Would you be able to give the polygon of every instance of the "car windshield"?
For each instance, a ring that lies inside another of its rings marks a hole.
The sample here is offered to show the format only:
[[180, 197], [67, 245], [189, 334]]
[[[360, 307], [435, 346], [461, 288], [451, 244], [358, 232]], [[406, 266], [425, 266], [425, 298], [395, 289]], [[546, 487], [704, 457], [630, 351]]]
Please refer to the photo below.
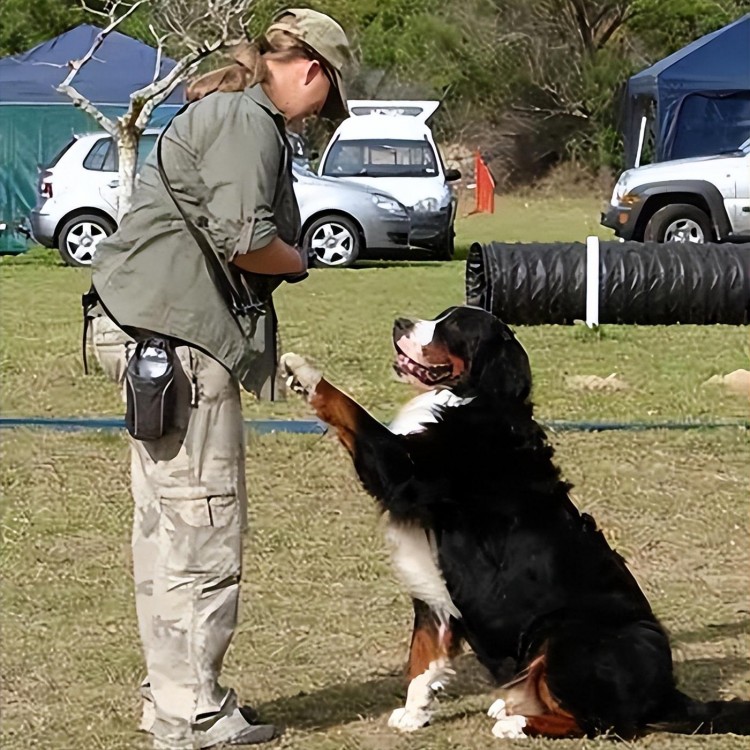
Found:
[[739, 145], [738, 147], [724, 150], [717, 152], [717, 155], [725, 155], [745, 153], [750, 151], [750, 138], [748, 138]]
[[438, 175], [437, 160], [433, 147], [427, 140], [340, 140], [332, 145], [325, 162], [323, 174], [327, 176], [342, 177], [364, 176], [373, 177], [434, 177]]

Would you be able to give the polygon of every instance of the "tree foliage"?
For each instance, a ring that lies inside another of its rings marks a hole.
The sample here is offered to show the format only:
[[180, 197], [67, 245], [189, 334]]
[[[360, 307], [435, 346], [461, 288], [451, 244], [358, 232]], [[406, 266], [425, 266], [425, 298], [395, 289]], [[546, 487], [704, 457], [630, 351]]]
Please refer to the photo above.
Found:
[[[101, 26], [101, 18], [86, 10], [79, 0], [3, 0], [0, 15], [0, 57], [21, 53], [82, 23], [90, 23]], [[121, 25], [121, 32], [148, 42], [154, 40], [148, 29], [148, 10], [144, 8]], [[88, 0], [87, 5], [97, 11], [104, 12], [107, 5], [107, 0]]]

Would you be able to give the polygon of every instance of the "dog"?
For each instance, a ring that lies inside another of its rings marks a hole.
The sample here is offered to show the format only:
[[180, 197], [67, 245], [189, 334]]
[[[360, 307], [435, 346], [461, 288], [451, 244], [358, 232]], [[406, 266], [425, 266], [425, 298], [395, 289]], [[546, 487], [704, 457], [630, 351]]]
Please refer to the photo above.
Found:
[[438, 695], [454, 673], [450, 663], [465, 641], [496, 680], [501, 681], [509, 657], [515, 660], [518, 672], [489, 710], [495, 737], [579, 737], [611, 734], [628, 739], [653, 731], [750, 734], [750, 701], [697, 702], [676, 689], [669, 639], [622, 557], [611, 548], [592, 517], [577, 510], [553, 460], [553, 450], [534, 416], [530, 398], [532, 379], [528, 356], [508, 325], [482, 309], [466, 306], [449, 308], [433, 320], [396, 320], [393, 330], [396, 375], [423, 391], [399, 412], [389, 429], [322, 377], [322, 373], [297, 354], [285, 354], [280, 361], [290, 387], [304, 395], [320, 419], [329, 425], [349, 452], [361, 482], [387, 516], [386, 531], [395, 569], [414, 603], [414, 625], [407, 668], [408, 684], [405, 705], [392, 713], [388, 725], [409, 732], [430, 723]]

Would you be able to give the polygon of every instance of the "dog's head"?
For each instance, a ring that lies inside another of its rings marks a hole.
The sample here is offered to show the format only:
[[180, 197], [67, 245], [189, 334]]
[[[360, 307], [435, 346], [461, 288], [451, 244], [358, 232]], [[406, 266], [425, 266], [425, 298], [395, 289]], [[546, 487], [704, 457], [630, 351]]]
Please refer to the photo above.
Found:
[[449, 308], [432, 320], [419, 320], [397, 319], [394, 324], [393, 339], [396, 352], [395, 371], [401, 379], [423, 388], [450, 387], [457, 391], [483, 393], [499, 398], [525, 401], [529, 397], [531, 388], [531, 372], [527, 355], [510, 328], [490, 313], [475, 307], [464, 306]]

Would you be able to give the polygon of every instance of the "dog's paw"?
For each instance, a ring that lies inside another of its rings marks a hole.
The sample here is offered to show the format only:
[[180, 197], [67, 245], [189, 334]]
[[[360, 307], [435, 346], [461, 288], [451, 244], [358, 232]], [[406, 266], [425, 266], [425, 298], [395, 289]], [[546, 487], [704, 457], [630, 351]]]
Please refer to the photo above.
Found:
[[507, 714], [506, 709], [506, 704], [505, 699], [499, 698], [489, 707], [488, 712], [488, 716], [494, 719], [498, 720], [506, 718]]
[[496, 737], [504, 739], [514, 739], [525, 738], [527, 735], [522, 731], [526, 724], [526, 720], [524, 716], [518, 715], [511, 715], [500, 719], [496, 722], [492, 730], [492, 734]]
[[388, 720], [388, 726], [403, 732], [412, 732], [428, 724], [431, 717], [431, 712], [422, 709], [414, 710], [408, 710], [405, 708], [400, 708], [393, 711]]
[[286, 378], [286, 384], [292, 390], [304, 396], [309, 396], [315, 389], [322, 377], [322, 373], [307, 362], [304, 357], [290, 352], [282, 355], [280, 359], [280, 366]]

